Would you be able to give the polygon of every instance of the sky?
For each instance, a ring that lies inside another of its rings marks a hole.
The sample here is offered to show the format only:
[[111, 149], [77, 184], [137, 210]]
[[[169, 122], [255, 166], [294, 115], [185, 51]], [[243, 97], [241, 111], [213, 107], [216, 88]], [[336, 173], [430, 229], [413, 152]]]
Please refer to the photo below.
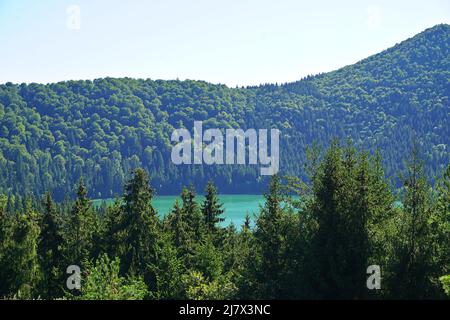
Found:
[[93, 79], [107, 76], [160, 79], [192, 79], [225, 84], [231, 87], [296, 81], [308, 75], [331, 71], [360, 60], [385, 49], [439, 23], [450, 23], [450, 0], [376, 0], [372, 1], [356, 0], [327, 1], [321, 0], [226, 0], [78, 0], [0, 0], [0, 82], [27, 83], [33, 82], [46, 83], [66, 80]]

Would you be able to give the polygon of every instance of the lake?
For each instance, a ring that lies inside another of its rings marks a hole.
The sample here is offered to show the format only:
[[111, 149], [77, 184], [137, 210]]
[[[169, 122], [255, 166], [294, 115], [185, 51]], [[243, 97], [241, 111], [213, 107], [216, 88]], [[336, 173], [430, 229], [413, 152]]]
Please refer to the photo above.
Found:
[[[223, 227], [232, 223], [237, 227], [240, 228], [244, 222], [246, 214], [249, 214], [253, 223], [254, 219], [254, 214], [259, 212], [259, 206], [264, 204], [264, 195], [242, 195], [244, 194], [234, 195], [229, 194], [227, 195], [219, 195], [219, 198], [222, 203], [225, 210], [223, 216], [226, 220], [222, 223]], [[181, 205], [181, 200], [180, 196], [157, 196], [152, 200], [152, 204], [160, 216], [164, 216], [171, 210], [176, 199], [179, 199]], [[113, 199], [98, 199], [93, 201], [94, 206], [99, 206], [104, 202], [109, 203], [113, 201]], [[198, 195], [197, 198], [197, 203], [201, 204], [204, 200], [204, 196]]]

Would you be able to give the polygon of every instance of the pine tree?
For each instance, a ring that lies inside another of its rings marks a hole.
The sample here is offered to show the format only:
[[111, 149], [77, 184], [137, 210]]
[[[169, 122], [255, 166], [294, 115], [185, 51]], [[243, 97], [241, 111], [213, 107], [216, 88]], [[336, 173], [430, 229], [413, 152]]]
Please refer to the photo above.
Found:
[[155, 261], [155, 247], [158, 236], [158, 221], [156, 213], [151, 203], [153, 197], [154, 191], [151, 187], [147, 173], [143, 169], [139, 168], [133, 171], [133, 175], [126, 185], [123, 197], [123, 205], [124, 221], [123, 226], [124, 232], [125, 256], [123, 260], [124, 264], [124, 270], [130, 274], [135, 275], [144, 275], [145, 282], [149, 285], [154, 286], [155, 281], [154, 274], [150, 273], [147, 266]]
[[189, 249], [190, 241], [189, 228], [184, 211], [181, 207], [177, 198], [172, 210], [169, 214], [166, 219], [168, 230], [172, 235], [173, 242], [176, 248], [184, 255]]
[[45, 210], [41, 222], [41, 231], [38, 244], [38, 251], [42, 274], [42, 286], [41, 291], [43, 298], [53, 298], [60, 297], [62, 293], [61, 289], [63, 268], [62, 261], [63, 257], [62, 250], [64, 242], [62, 237], [61, 224], [59, 219], [50, 193], [46, 193], [43, 203]]
[[[256, 261], [261, 259], [255, 259], [255, 255], [260, 255], [256, 252], [254, 235], [250, 227], [250, 217], [247, 212], [244, 224], [240, 232], [232, 238], [233, 242], [225, 242], [224, 249], [225, 253], [232, 250], [232, 254], [228, 254], [233, 257], [233, 264], [230, 265], [229, 259], [225, 259], [225, 264], [234, 275], [235, 282], [238, 288], [238, 297], [242, 299], [250, 299], [262, 296], [255, 292], [257, 287], [256, 280], [257, 275], [255, 272], [258, 268], [254, 265]], [[226, 244], [233, 244], [227, 248]]]
[[117, 257], [112, 260], [105, 254], [98, 257], [94, 265], [87, 270], [84, 282], [81, 289], [81, 294], [78, 299], [85, 300], [142, 300], [148, 295], [148, 289], [141, 277], [120, 277], [120, 261]]
[[430, 279], [432, 268], [432, 243], [430, 235], [429, 221], [431, 217], [432, 212], [430, 204], [431, 199], [430, 188], [424, 175], [422, 164], [418, 156], [418, 149], [414, 147], [411, 160], [408, 164], [406, 177], [403, 178], [404, 186], [404, 190], [402, 202], [403, 206], [403, 215], [399, 225], [398, 235], [394, 245], [395, 255], [395, 261], [392, 267], [392, 277], [388, 282], [391, 290], [391, 294], [397, 298], [419, 298], [432, 297], [434, 289]]
[[315, 166], [316, 170], [313, 174], [311, 195], [306, 196], [306, 205], [305, 210], [301, 212], [301, 222], [298, 248], [304, 252], [297, 259], [303, 262], [304, 269], [297, 273], [308, 275], [298, 283], [307, 281], [309, 289], [308, 296], [318, 298], [333, 298], [356, 299], [367, 298], [368, 292], [366, 285], [366, 271], [368, 266], [372, 264], [382, 264], [386, 262], [380, 260], [380, 254], [387, 252], [379, 245], [387, 239], [380, 235], [386, 231], [384, 225], [386, 220], [392, 216], [392, 209], [393, 199], [388, 186], [384, 179], [384, 173], [380, 168], [381, 159], [377, 156], [371, 159], [366, 152], [358, 152], [351, 143], [342, 149], [335, 141], [319, 164]]
[[[343, 212], [340, 207], [339, 195], [341, 194], [344, 187], [344, 172], [342, 160], [342, 151], [336, 143], [333, 143], [326, 153], [318, 168], [312, 187], [313, 195], [311, 202], [308, 207], [317, 224], [317, 230], [314, 235], [312, 241], [312, 255], [308, 260], [311, 285], [310, 286], [314, 291], [310, 293], [314, 298], [324, 298], [339, 297], [340, 287], [342, 280], [342, 271], [343, 253], [345, 255], [346, 245], [343, 241], [347, 235], [342, 229], [342, 216]], [[320, 255], [314, 254], [321, 251]]]
[[166, 233], [162, 235], [158, 241], [156, 249], [158, 258], [151, 266], [152, 271], [155, 273], [156, 285], [156, 289], [154, 293], [152, 293], [152, 298], [159, 299], [181, 299], [184, 297], [181, 285], [181, 279], [182, 275], [185, 271], [185, 266], [183, 265], [183, 261], [179, 256], [177, 246], [173, 245], [171, 239], [170, 235]]
[[[389, 278], [389, 265], [393, 259], [392, 248], [395, 236], [398, 214], [398, 209], [395, 205], [395, 199], [392, 190], [392, 186], [386, 178], [382, 163], [381, 152], [377, 151], [369, 164], [369, 189], [366, 197], [368, 214], [366, 224], [369, 248], [367, 265], [379, 265], [382, 271], [384, 282]], [[389, 296], [387, 285], [382, 285], [380, 290], [372, 290], [369, 292], [365, 291], [366, 297], [380, 298]]]
[[6, 294], [22, 299], [29, 299], [37, 297], [37, 286], [40, 280], [40, 274], [37, 250], [37, 243], [40, 231], [35, 212], [28, 212], [30, 213], [16, 215], [16, 220], [13, 227], [11, 241], [10, 245], [5, 250], [2, 269], [3, 275], [2, 283], [5, 288]]
[[6, 204], [7, 200], [5, 199], [4, 203], [0, 207], [0, 297], [6, 296], [9, 292], [9, 284], [7, 280], [10, 275], [6, 273], [8, 273], [8, 265], [7, 257], [6, 253], [12, 243], [11, 242], [12, 234], [11, 236], [12, 226], [12, 220], [10, 215], [5, 212]]
[[66, 236], [66, 250], [67, 264], [82, 266], [91, 258], [94, 246], [94, 237], [98, 227], [97, 217], [91, 205], [90, 200], [87, 195], [87, 190], [81, 177], [79, 183], [77, 193], [77, 197], [72, 207], [67, 227]]
[[206, 227], [207, 227], [209, 231], [213, 233], [217, 231], [217, 224], [226, 220], [220, 216], [224, 213], [223, 204], [219, 202], [217, 191], [212, 181], [209, 181], [205, 190], [205, 199], [202, 205], [202, 211]]
[[196, 193], [192, 185], [189, 189], [184, 187], [181, 194], [182, 202], [182, 208], [183, 214], [186, 219], [191, 239], [193, 243], [199, 242], [203, 237], [205, 233], [205, 229], [204, 220], [201, 211], [196, 202]]
[[287, 272], [287, 261], [291, 258], [287, 251], [290, 233], [289, 228], [296, 225], [293, 217], [286, 212], [282, 207], [283, 196], [281, 182], [279, 175], [273, 175], [269, 184], [269, 191], [264, 195], [265, 199], [265, 203], [256, 222], [255, 239], [258, 246], [258, 254], [255, 258], [257, 263], [255, 271], [260, 293], [263, 298], [273, 299], [284, 298], [288, 298], [291, 293], [291, 282], [288, 278], [291, 274]]
[[448, 165], [442, 177], [438, 183], [437, 190], [437, 198], [432, 221], [430, 227], [434, 230], [436, 247], [436, 254], [435, 252], [436, 263], [441, 266], [439, 272], [442, 274], [450, 274], [450, 165]]
[[245, 218], [243, 226], [242, 225], [243, 230], [250, 230], [251, 223], [251, 219], [249, 214], [248, 213], [247, 211]]
[[113, 257], [119, 257], [123, 255], [124, 249], [124, 232], [123, 230], [124, 216], [122, 204], [119, 198], [116, 198], [113, 204], [109, 206], [105, 209], [105, 215], [102, 222], [102, 235], [101, 239], [102, 245], [102, 250], [100, 251], [106, 252], [108, 256]]
[[[431, 276], [433, 284], [437, 282], [436, 279], [442, 276], [450, 274], [450, 194], [450, 165], [448, 165], [442, 176], [437, 183], [433, 206], [432, 210], [432, 214], [429, 220], [429, 226], [431, 234], [430, 236], [433, 253], [432, 262], [434, 266], [432, 275]], [[450, 278], [447, 276], [447, 287], [450, 283]]]

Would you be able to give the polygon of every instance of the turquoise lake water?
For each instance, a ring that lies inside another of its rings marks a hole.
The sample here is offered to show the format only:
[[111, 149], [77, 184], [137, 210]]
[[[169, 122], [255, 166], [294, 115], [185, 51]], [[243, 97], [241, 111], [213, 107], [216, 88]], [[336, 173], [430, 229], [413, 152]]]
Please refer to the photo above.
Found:
[[[248, 213], [254, 222], [254, 214], [259, 212], [259, 206], [264, 204], [264, 199], [263, 195], [241, 195], [219, 195], [219, 199], [223, 204], [225, 211], [223, 215], [225, 219], [222, 225], [228, 225], [231, 223], [239, 227], [244, 223], [246, 214]], [[175, 200], [179, 198], [180, 204], [182, 199], [178, 196], [157, 196], [152, 200], [152, 204], [160, 216], [166, 215], [173, 207]], [[111, 202], [111, 199], [101, 199], [99, 200], [94, 200], [94, 205], [99, 206], [103, 202]], [[199, 195], [196, 200], [199, 204], [203, 201], [204, 197]]]

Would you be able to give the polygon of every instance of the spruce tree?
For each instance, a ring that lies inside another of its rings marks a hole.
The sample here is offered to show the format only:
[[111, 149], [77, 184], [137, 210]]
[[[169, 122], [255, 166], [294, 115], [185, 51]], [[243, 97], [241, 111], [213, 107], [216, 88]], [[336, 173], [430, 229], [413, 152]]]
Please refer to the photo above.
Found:
[[16, 214], [12, 232], [11, 242], [7, 247], [4, 253], [2, 272], [3, 277], [2, 282], [7, 295], [22, 299], [27, 299], [36, 298], [39, 294], [37, 287], [41, 277], [37, 251], [37, 243], [40, 231], [35, 212], [30, 212], [25, 214]]
[[[312, 181], [312, 195], [307, 199], [305, 211], [300, 213], [302, 222], [299, 248], [309, 248], [304, 256], [299, 257], [300, 261], [304, 261], [305, 268], [302, 273], [309, 275], [305, 280], [308, 284], [310, 297], [321, 298], [332, 298], [359, 299], [368, 297], [368, 291], [366, 286], [367, 268], [370, 264], [386, 265], [379, 258], [383, 248], [379, 248], [380, 240], [384, 241], [387, 238], [379, 236], [385, 231], [384, 226], [386, 218], [391, 216], [393, 199], [388, 186], [384, 179], [384, 173], [379, 167], [379, 157], [371, 158], [366, 152], [359, 152], [349, 143], [344, 149], [334, 142], [316, 168]], [[307, 235], [312, 235], [308, 240]]]
[[437, 187], [437, 197], [432, 222], [430, 227], [434, 230], [434, 240], [436, 244], [435, 253], [435, 259], [438, 266], [439, 266], [438, 271], [441, 275], [450, 274], [450, 165], [448, 165], [442, 177], [439, 181]]
[[61, 296], [62, 279], [63, 269], [64, 267], [62, 263], [63, 255], [62, 256], [63, 243], [64, 245], [61, 228], [61, 221], [59, 220], [57, 212], [50, 193], [46, 193], [43, 203], [45, 210], [41, 219], [41, 231], [38, 244], [38, 251], [42, 274], [41, 293], [44, 298], [55, 298]]
[[124, 229], [123, 231], [124, 216], [122, 204], [119, 198], [116, 198], [113, 204], [108, 206], [105, 210], [105, 214], [102, 223], [102, 235], [101, 239], [102, 245], [102, 251], [107, 253], [108, 257], [119, 257], [123, 255], [124, 247], [123, 240], [124, 242]]
[[422, 163], [418, 155], [418, 149], [414, 147], [411, 160], [407, 165], [407, 175], [403, 178], [404, 188], [402, 201], [403, 207], [403, 213], [402, 218], [399, 222], [398, 234], [394, 244], [395, 258], [392, 268], [392, 278], [388, 279], [391, 293], [394, 297], [399, 298], [417, 299], [434, 296], [435, 290], [430, 280], [432, 265], [433, 245], [430, 237], [431, 233], [429, 222], [432, 215], [430, 187], [424, 175]]
[[251, 223], [251, 219], [249, 213], [248, 215], [248, 211], [245, 216], [244, 225], [243, 223], [242, 229], [245, 230], [250, 230]]
[[205, 190], [205, 199], [202, 205], [202, 213], [204, 218], [205, 224], [209, 231], [213, 233], [217, 231], [217, 224], [226, 220], [220, 216], [224, 213], [223, 205], [218, 198], [217, 191], [212, 181], [209, 181]]
[[8, 267], [7, 265], [8, 263], [6, 253], [8, 249], [11, 244], [11, 240], [12, 236], [11, 233], [12, 225], [11, 227], [12, 221], [11, 216], [7, 214], [4, 208], [6, 208], [6, 198], [4, 202], [0, 207], [0, 297], [2, 297], [9, 293], [9, 285], [7, 279], [10, 275], [7, 274]]
[[151, 202], [155, 191], [151, 188], [149, 179], [147, 174], [143, 169], [139, 168], [133, 171], [133, 175], [126, 185], [123, 197], [123, 210], [124, 216], [123, 227], [124, 231], [125, 257], [122, 259], [124, 263], [124, 270], [130, 274], [135, 275], [143, 275], [147, 284], [154, 286], [154, 275], [148, 269], [148, 265], [154, 262], [155, 258], [155, 247], [158, 236], [158, 221], [156, 213]]
[[166, 218], [166, 222], [168, 227], [168, 232], [172, 233], [172, 239], [175, 246], [181, 253], [185, 253], [188, 251], [190, 243], [189, 227], [184, 211], [180, 205], [179, 201], [177, 199], [172, 210]]
[[72, 207], [70, 214], [66, 232], [66, 248], [67, 265], [74, 265], [83, 266], [92, 256], [94, 245], [94, 237], [98, 227], [97, 217], [91, 205], [90, 200], [87, 195], [87, 190], [81, 177], [79, 183], [77, 193], [77, 197]]
[[200, 241], [203, 237], [205, 233], [205, 229], [204, 220], [200, 209], [196, 201], [196, 195], [194, 187], [192, 185], [188, 188], [183, 188], [181, 193], [182, 203], [182, 208], [183, 214], [186, 219], [189, 230], [190, 235], [192, 242], [196, 243]]
[[257, 256], [254, 257], [257, 263], [255, 271], [261, 297], [269, 299], [289, 298], [290, 292], [289, 281], [286, 279], [291, 275], [287, 271], [286, 261], [290, 258], [287, 252], [289, 231], [288, 232], [289, 225], [293, 226], [295, 225], [288, 215], [282, 207], [283, 196], [281, 182], [279, 175], [273, 175], [269, 184], [269, 191], [264, 195], [265, 199], [265, 203], [256, 222], [255, 239], [258, 245]]
[[155, 273], [156, 289], [152, 294], [152, 298], [157, 299], [181, 299], [184, 297], [182, 292], [181, 281], [182, 274], [186, 271], [181, 257], [180, 259], [178, 247], [172, 243], [170, 235], [165, 232], [158, 240], [156, 250], [158, 258], [151, 266], [151, 270]]

